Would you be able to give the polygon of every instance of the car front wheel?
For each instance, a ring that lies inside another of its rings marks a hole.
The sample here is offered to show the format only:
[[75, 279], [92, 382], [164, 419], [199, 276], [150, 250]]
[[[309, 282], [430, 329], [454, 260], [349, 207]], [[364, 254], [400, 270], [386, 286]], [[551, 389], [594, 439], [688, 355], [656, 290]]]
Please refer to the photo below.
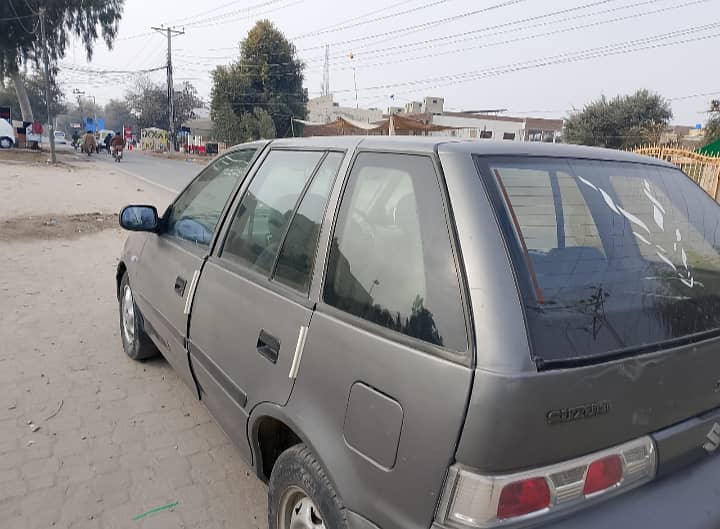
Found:
[[13, 145], [13, 141], [9, 138], [5, 137], [1, 137], [3, 138], [0, 138], [0, 148], [7, 149], [11, 148]]
[[134, 296], [129, 281], [127, 273], [125, 273], [121, 280], [119, 294], [120, 330], [123, 348], [127, 355], [134, 360], [143, 360], [155, 356], [159, 353], [153, 342], [147, 335], [144, 330], [143, 323], [143, 318], [134, 301]]
[[347, 529], [348, 525], [344, 508], [324, 470], [312, 453], [303, 443], [288, 449], [280, 455], [272, 470], [268, 493], [269, 529]]

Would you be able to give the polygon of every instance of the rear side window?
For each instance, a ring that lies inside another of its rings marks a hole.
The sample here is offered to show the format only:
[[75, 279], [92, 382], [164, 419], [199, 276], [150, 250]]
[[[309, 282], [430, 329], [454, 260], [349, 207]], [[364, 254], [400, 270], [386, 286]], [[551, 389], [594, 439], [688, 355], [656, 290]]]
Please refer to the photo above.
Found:
[[325, 285], [324, 298], [327, 303], [356, 316], [409, 336], [456, 351], [466, 351], [467, 339], [458, 279], [442, 204], [441, 192], [430, 157], [393, 154], [362, 153], [357, 157], [344, 193], [332, 242]]
[[323, 152], [307, 151], [287, 151], [277, 150], [271, 151], [254, 177], [236, 212], [228, 233], [222, 256], [255, 270], [269, 274], [279, 251], [282, 240], [298, 201], [304, 188], [324, 154]]
[[298, 210], [293, 219], [279, 256], [275, 271], [274, 279], [279, 282], [303, 292], [308, 292], [319, 233], [329, 193], [343, 158], [344, 154], [331, 151], [323, 161], [299, 206]]
[[630, 354], [671, 345], [679, 340], [699, 339], [720, 330], [720, 208], [696, 185], [678, 170], [652, 165], [600, 161], [515, 158], [491, 161], [477, 158], [480, 167], [498, 183], [515, 230], [510, 235], [518, 244], [517, 272], [528, 277], [533, 291], [525, 293], [527, 319], [535, 357], [540, 361], [586, 360], [610, 354]]

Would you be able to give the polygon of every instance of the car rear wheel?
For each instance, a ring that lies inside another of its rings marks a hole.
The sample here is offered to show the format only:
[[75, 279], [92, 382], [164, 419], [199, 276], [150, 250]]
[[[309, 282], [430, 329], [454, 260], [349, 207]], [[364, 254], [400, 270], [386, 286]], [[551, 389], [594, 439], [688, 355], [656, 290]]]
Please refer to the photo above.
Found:
[[13, 142], [10, 138], [6, 137], [2, 137], [1, 139], [0, 137], [0, 148], [7, 149], [11, 148], [13, 146]]
[[134, 297], [126, 272], [121, 279], [119, 295], [120, 327], [120, 332], [124, 351], [131, 358], [135, 360], [143, 360], [158, 355], [159, 353], [153, 342], [146, 334], [143, 327], [143, 318], [134, 301]]
[[268, 493], [269, 529], [347, 529], [348, 526], [344, 508], [324, 470], [307, 447], [303, 443], [288, 449], [280, 455], [272, 470]]

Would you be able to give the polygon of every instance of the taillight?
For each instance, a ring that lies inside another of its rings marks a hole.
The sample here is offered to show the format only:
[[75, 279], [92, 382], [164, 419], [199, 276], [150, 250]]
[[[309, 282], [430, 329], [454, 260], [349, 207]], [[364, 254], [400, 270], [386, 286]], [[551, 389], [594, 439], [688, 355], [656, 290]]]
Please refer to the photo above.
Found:
[[648, 436], [613, 448], [550, 466], [513, 474], [497, 476], [482, 475], [460, 465], [455, 465], [450, 468], [444, 492], [437, 513], [437, 521], [443, 524], [461, 527], [488, 528], [500, 526], [509, 527], [539, 518], [550, 517], [586, 506], [636, 487], [653, 479], [656, 467], [656, 454], [653, 442]]
[[623, 465], [621, 457], [617, 455], [613, 455], [593, 462], [588, 467], [583, 490], [584, 495], [589, 495], [604, 491], [620, 483], [623, 476]]
[[498, 505], [497, 516], [498, 519], [507, 519], [525, 515], [545, 509], [550, 506], [551, 498], [550, 491], [547, 482], [544, 478], [533, 478], [509, 484], [502, 489]]

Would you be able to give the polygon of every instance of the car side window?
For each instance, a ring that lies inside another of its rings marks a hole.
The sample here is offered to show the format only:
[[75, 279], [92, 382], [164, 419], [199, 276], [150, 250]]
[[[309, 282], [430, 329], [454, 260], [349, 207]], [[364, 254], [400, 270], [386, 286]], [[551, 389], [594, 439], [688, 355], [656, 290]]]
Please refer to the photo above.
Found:
[[396, 154], [362, 153], [357, 157], [344, 192], [332, 241], [324, 291], [325, 302], [339, 309], [397, 332], [458, 352], [467, 351], [467, 335], [457, 272], [442, 202], [441, 192], [432, 161], [430, 157]]
[[165, 226], [165, 233], [171, 236], [190, 241], [202, 246], [209, 246], [223, 210], [233, 190], [240, 178], [244, 176], [257, 149], [253, 148], [232, 152], [213, 161], [190, 185], [176, 200], [170, 209]]
[[345, 154], [331, 151], [326, 157], [319, 168], [302, 200], [292, 221], [279, 256], [274, 275], [274, 279], [279, 282], [305, 293], [309, 290], [312, 271], [320, 228], [331, 188]]
[[295, 151], [275, 150], [270, 152], [253, 179], [234, 215], [221, 256], [227, 259], [269, 275], [297, 203], [308, 181], [325, 153], [317, 151]]

